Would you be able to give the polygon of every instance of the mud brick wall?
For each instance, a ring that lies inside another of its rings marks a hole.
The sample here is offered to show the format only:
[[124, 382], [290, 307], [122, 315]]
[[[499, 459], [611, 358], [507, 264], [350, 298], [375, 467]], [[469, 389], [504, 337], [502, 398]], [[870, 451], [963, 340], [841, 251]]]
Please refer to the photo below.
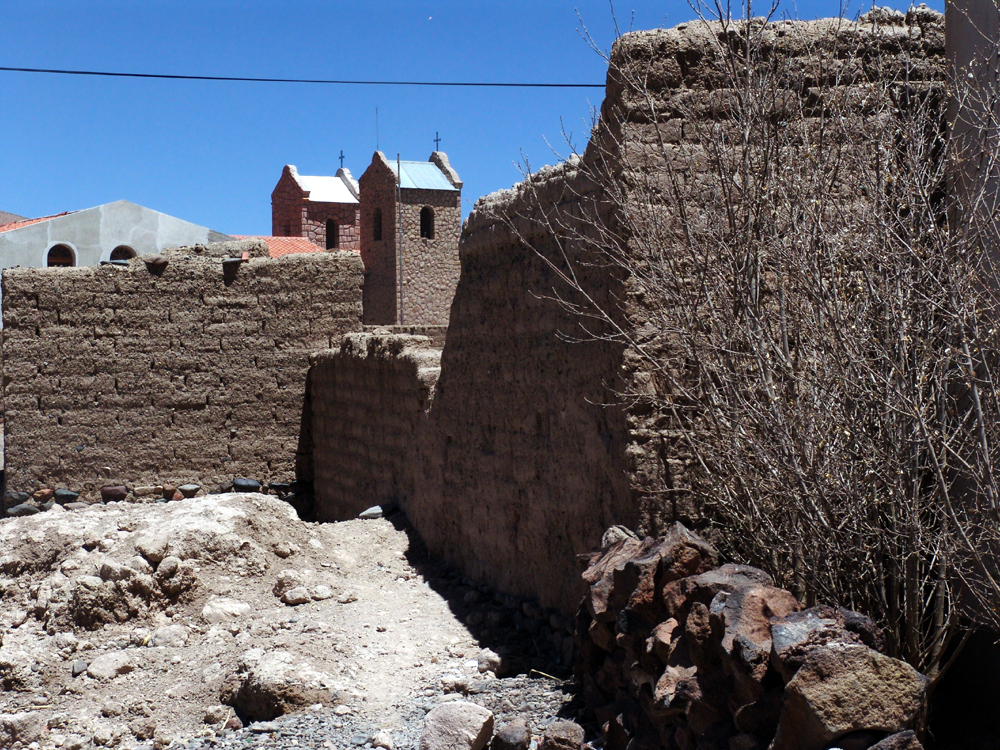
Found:
[[[675, 29], [630, 33], [616, 43], [612, 60], [619, 64], [633, 63], [645, 75], [660, 122], [651, 123], [647, 98], [629, 93], [611, 71], [600, 121], [582, 158], [543, 172], [512, 189], [480, 199], [466, 222], [460, 243], [461, 275], [453, 305], [439, 384], [421, 440], [416, 495], [407, 509], [412, 522], [431, 547], [476, 578], [571, 612], [580, 599], [573, 584], [577, 555], [599, 542], [602, 529], [617, 523], [659, 537], [676, 519], [699, 527], [706, 519], [696, 490], [701, 477], [684, 446], [683, 427], [642, 399], [623, 398], [620, 394], [657, 394], [654, 370], [635, 348], [594, 340], [577, 343], [582, 319], [567, 312], [550, 297], [569, 292], [538, 253], [564, 270], [563, 251], [579, 272], [584, 288], [617, 316], [620, 329], [655, 353], [671, 346], [635, 279], [622, 278], [573, 242], [575, 236], [588, 234], [602, 196], [578, 174], [581, 162], [623, 185], [667, 183], [661, 139], [678, 179], [711, 182], [711, 166], [678, 113], [695, 111], [704, 119], [718, 118], [722, 72], [709, 54], [709, 35], [725, 33], [717, 26], [692, 23]], [[882, 56], [881, 74], [926, 81], [941, 80], [944, 71], [943, 16], [923, 7], [906, 14], [883, 14], [885, 23], [829, 21], [776, 23], [768, 36], [771, 58], [816, 55], [791, 64], [787, 91], [808, 101], [818, 81], [862, 82], [876, 56]], [[824, 53], [837, 46], [858, 50], [851, 60]], [[543, 215], [553, 221], [554, 233], [544, 230]], [[614, 232], [614, 212], [602, 222]]]
[[28, 492], [42, 486], [67, 487], [95, 497], [95, 489], [114, 480], [139, 485], [194, 482], [209, 490], [238, 475], [266, 481], [294, 480], [309, 353], [337, 345], [343, 333], [361, 330], [361, 260], [352, 253], [297, 255], [276, 259], [253, 259], [224, 271], [223, 262], [169, 253], [169, 264], [158, 273], [136, 259], [126, 267], [107, 266], [65, 269], [8, 269], [3, 272], [3, 356], [7, 487]]
[[440, 349], [444, 348], [448, 327], [443, 325], [428, 325], [424, 326], [416, 325], [408, 325], [404, 326], [364, 326], [365, 333], [383, 334], [397, 334], [413, 336], [425, 336], [430, 338], [432, 345], [436, 348]]
[[[623, 410], [613, 403], [622, 347], [609, 342], [565, 340], [579, 333], [579, 319], [547, 299], [558, 282], [556, 272], [521, 241], [504, 222], [512, 216], [517, 228], [556, 263], [562, 250], [532, 219], [541, 206], [573, 212], [577, 197], [591, 189], [570, 167], [545, 170], [533, 183], [480, 200], [470, 216], [460, 241], [461, 271], [442, 359], [442, 372], [427, 419], [418, 436], [416, 494], [403, 508], [430, 548], [474, 577], [509, 592], [538, 597], [543, 605], [573, 611], [582, 595], [576, 557], [600, 542], [602, 532], [614, 522], [637, 526], [638, 511], [630, 505], [626, 472], [626, 427]], [[607, 300], [613, 286], [605, 283], [603, 269], [590, 268], [591, 281], [604, 286], [603, 299]]]
[[426, 336], [363, 333], [345, 335], [339, 350], [312, 354], [308, 391], [312, 452], [311, 459], [316, 518], [320, 521], [346, 520], [372, 505], [407, 504], [413, 495], [413, 463], [417, 433], [439, 374], [441, 350]]

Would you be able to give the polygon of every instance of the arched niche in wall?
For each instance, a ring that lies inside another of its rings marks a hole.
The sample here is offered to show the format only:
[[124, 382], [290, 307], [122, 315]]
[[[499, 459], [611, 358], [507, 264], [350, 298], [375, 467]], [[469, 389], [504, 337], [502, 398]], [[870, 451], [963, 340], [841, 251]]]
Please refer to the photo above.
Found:
[[56, 244], [48, 250], [46, 258], [46, 265], [49, 267], [72, 267], [76, 265], [76, 258], [75, 253], [72, 248], [65, 244]]
[[136, 251], [132, 248], [126, 245], [119, 245], [113, 249], [110, 255], [110, 260], [128, 260], [136, 257]]

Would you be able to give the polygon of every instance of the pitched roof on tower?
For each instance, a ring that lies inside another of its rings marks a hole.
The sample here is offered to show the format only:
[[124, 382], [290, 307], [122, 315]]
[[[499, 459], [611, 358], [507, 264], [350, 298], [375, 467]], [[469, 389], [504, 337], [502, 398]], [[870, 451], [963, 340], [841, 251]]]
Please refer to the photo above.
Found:
[[307, 199], [311, 202], [336, 203], [358, 203], [359, 187], [348, 169], [341, 167], [334, 176], [316, 176], [300, 175], [294, 165], [287, 165], [288, 171], [302, 190], [308, 194]]

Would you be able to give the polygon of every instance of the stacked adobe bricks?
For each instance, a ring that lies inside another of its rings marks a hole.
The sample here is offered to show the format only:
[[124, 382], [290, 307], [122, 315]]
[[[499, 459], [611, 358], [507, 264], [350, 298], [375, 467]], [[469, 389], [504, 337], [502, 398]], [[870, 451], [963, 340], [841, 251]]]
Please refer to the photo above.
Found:
[[[192, 248], [131, 261], [127, 267], [108, 266], [61, 269], [6, 269], [3, 274], [6, 473], [8, 490], [30, 492], [41, 487], [67, 487], [96, 500], [98, 488], [110, 482], [145, 485], [196, 483], [210, 490], [241, 475], [269, 483], [294, 481], [309, 354], [338, 344], [343, 333], [361, 330], [362, 265], [353, 253], [316, 253], [268, 259], [262, 242], [227, 243], [224, 260], [216, 253]], [[245, 261], [238, 259], [245, 249], [251, 257]]]

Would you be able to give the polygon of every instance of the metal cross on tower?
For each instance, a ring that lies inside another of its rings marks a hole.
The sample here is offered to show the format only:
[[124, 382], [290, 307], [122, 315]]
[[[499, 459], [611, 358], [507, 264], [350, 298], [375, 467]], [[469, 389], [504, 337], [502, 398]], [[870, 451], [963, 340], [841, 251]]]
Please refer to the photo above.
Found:
[[344, 160], [345, 157], [342, 149], [341, 149], [339, 158], [340, 160], [340, 167], [343, 168]]
[[436, 145], [436, 151], [440, 151], [440, 142], [441, 140], [439, 136], [439, 133], [436, 131], [434, 140]]

